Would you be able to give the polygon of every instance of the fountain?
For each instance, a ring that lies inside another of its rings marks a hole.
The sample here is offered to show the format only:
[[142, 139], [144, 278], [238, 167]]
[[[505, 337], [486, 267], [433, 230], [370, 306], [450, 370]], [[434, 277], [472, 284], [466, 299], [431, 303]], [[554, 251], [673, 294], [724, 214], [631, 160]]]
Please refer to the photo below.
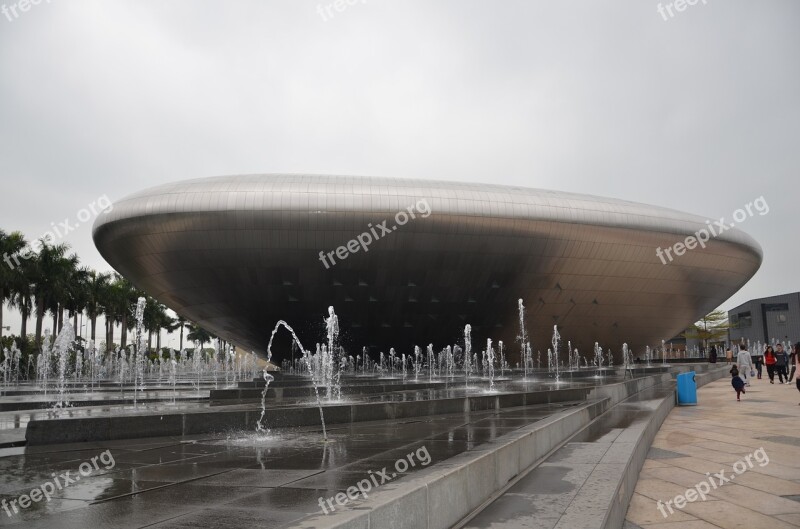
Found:
[[[327, 442], [327, 434], [323, 410], [320, 399], [318, 387], [315, 381], [314, 372], [309, 358], [310, 352], [305, 350], [292, 328], [285, 321], [281, 320], [276, 323], [272, 332], [267, 349], [267, 362], [271, 361], [272, 356], [271, 347], [276, 333], [281, 326], [287, 329], [291, 334], [293, 339], [297, 344], [300, 351], [305, 351], [304, 357], [308, 371], [311, 376], [315, 394], [317, 405], [319, 409], [323, 436], [323, 440]], [[263, 420], [266, 413], [266, 397], [269, 384], [275, 378], [269, 375], [266, 366], [263, 371], [265, 383], [265, 387], [262, 396], [261, 407], [262, 411], [257, 423], [257, 431], [264, 432]], [[333, 307], [329, 307], [329, 314], [334, 318]], [[336, 332], [338, 335], [338, 321], [336, 324]]]
[[558, 331], [557, 325], [554, 325], [553, 335], [551, 341], [553, 348], [553, 356], [555, 367], [555, 377], [557, 383], [560, 377], [559, 373], [558, 354], [559, 345], [561, 337]]
[[58, 379], [57, 390], [58, 397], [54, 404], [53, 409], [55, 413], [57, 410], [70, 406], [65, 394], [69, 355], [74, 346], [75, 337], [74, 328], [70, 325], [65, 325], [54, 342], [53, 351], [58, 361], [57, 366]]
[[466, 324], [464, 330], [465, 349], [464, 350], [464, 364], [465, 386], [469, 387], [469, 379], [472, 374], [473, 369], [472, 356], [472, 349], [471, 326], [470, 324]]
[[329, 394], [332, 400], [341, 400], [341, 374], [339, 352], [336, 346], [339, 332], [338, 316], [335, 314], [333, 306], [329, 306], [328, 311], [329, 317], [324, 319], [326, 327], [328, 343], [328, 353], [330, 356], [329, 360], [331, 373], [330, 380], [330, 386], [331, 390]]
[[145, 297], [139, 297], [137, 303], [135, 315], [136, 326], [134, 368], [134, 407], [138, 407], [137, 394], [139, 390], [144, 391], [144, 373], [146, 350], [146, 343], [144, 342], [143, 333], [144, 328], [143, 324], [144, 312], [146, 301]]
[[194, 341], [194, 350], [192, 354], [192, 361], [194, 370], [196, 374], [197, 386], [197, 390], [199, 396], [200, 394], [201, 380], [202, 364], [202, 360], [203, 352], [202, 347], [199, 341]]
[[433, 349], [433, 345], [429, 344], [427, 348], [428, 367], [429, 373], [429, 383], [434, 381], [433, 380], [435, 372], [435, 361]]
[[489, 392], [494, 391], [494, 369], [495, 353], [494, 349], [492, 345], [492, 340], [487, 338], [487, 344], [485, 353], [486, 371], [488, 375], [489, 381]]
[[49, 329], [44, 332], [42, 340], [41, 351], [37, 360], [37, 379], [43, 388], [43, 392], [45, 397], [47, 396], [49, 375], [50, 375], [51, 336]]
[[518, 308], [520, 333], [517, 337], [521, 345], [521, 357], [523, 361], [523, 365], [524, 379], [527, 380], [529, 371], [533, 369], [532, 353], [529, 340], [525, 326], [525, 308], [523, 304], [523, 298], [518, 298]]
[[600, 346], [598, 342], [595, 342], [594, 347], [594, 364], [597, 369], [597, 376], [600, 377], [602, 376], [602, 368], [604, 360], [603, 351], [602, 347]]
[[504, 353], [503, 342], [498, 340], [498, 350], [500, 365], [500, 372], [501, 378], [504, 377], [505, 370], [506, 366], [505, 354]]

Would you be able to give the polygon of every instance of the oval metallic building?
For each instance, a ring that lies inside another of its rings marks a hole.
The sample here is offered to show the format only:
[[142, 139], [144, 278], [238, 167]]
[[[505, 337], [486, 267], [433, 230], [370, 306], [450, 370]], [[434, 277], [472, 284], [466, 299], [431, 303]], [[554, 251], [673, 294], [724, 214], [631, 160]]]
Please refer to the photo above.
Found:
[[732, 295], [754, 275], [763, 260], [759, 244], [735, 227], [680, 255], [663, 251], [710, 225], [704, 218], [665, 208], [593, 196], [497, 185], [370, 177], [267, 174], [204, 178], [161, 185], [121, 199], [96, 219], [93, 236], [100, 253], [122, 275], [176, 312], [241, 347], [263, 354], [274, 324], [281, 318], [294, 326], [307, 349], [324, 340], [323, 318], [332, 304], [339, 316], [343, 343], [352, 353], [365, 345], [375, 352], [395, 348], [398, 353], [411, 353], [414, 346], [463, 344], [463, 327], [469, 322], [476, 349], [489, 338], [506, 342], [513, 362], [519, 325], [516, 300], [522, 298], [527, 308], [526, 322], [534, 350], [546, 350], [555, 324], [564, 338], [583, 351], [590, 351], [595, 341], [617, 352], [625, 341], [639, 354], [639, 348], [669, 339]]

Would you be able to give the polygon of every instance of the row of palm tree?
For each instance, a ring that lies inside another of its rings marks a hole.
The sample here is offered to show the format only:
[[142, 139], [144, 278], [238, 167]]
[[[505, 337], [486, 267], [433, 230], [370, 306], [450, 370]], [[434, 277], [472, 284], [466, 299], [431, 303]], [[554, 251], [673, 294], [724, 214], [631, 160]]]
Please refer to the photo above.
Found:
[[[22, 320], [19, 337], [21, 347], [28, 342], [27, 322], [30, 317], [35, 317], [35, 329], [32, 346], [37, 350], [41, 348], [43, 328], [47, 316], [51, 316], [53, 333], [58, 333], [71, 318], [76, 335], [80, 334], [78, 330], [78, 316], [85, 313], [90, 326], [90, 339], [97, 343], [97, 320], [102, 315], [105, 319], [105, 342], [107, 351], [114, 348], [114, 331], [117, 326], [121, 328], [120, 347], [128, 345], [128, 333], [135, 325], [133, 310], [139, 297], [146, 297], [143, 324], [148, 336], [148, 346], [152, 348], [153, 337], [156, 336], [156, 350], [161, 351], [161, 331], [173, 332], [180, 329], [180, 349], [183, 349], [184, 329], [188, 331], [187, 340], [201, 342], [201, 346], [215, 338], [210, 333], [179, 316], [175, 319], [169, 315], [165, 306], [138, 289], [127, 279], [116, 273], [100, 273], [81, 265], [77, 255], [71, 252], [67, 244], [54, 244], [48, 240], [35, 241], [38, 252], [34, 252], [20, 232], [7, 233], [0, 228], [0, 308], [7, 306], [20, 312]], [[3, 332], [3, 317], [0, 309], [0, 340]]]

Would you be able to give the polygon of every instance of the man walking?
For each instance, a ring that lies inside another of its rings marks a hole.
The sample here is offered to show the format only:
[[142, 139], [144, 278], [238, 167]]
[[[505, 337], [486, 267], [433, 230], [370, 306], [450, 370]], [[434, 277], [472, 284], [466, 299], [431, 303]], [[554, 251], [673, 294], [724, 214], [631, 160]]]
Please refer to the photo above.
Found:
[[787, 371], [788, 361], [788, 356], [786, 352], [785, 352], [781, 343], [776, 344], [776, 351], [775, 355], [776, 359], [776, 363], [775, 364], [780, 383], [783, 384], [788, 383], [788, 375]]
[[739, 352], [737, 356], [737, 363], [740, 374], [748, 387], [750, 385], [749, 380], [750, 375], [753, 368], [752, 358], [745, 345], [742, 345]]

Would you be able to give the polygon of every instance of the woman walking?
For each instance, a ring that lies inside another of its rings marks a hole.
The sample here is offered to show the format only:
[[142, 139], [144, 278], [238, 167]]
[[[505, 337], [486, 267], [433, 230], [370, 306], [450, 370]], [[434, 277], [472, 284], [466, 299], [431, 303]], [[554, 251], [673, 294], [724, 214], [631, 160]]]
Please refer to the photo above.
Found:
[[730, 345], [726, 350], [726, 358], [727, 364], [731, 364], [732, 363], [733, 355]]
[[790, 355], [790, 367], [791, 371], [790, 372], [788, 380], [790, 383], [795, 374], [797, 365], [798, 352], [800, 352], [800, 342], [794, 344], [793, 349]]
[[768, 345], [766, 348], [764, 355], [764, 362], [767, 369], [767, 373], [771, 384], [774, 384], [774, 380], [776, 359], [772, 346]]

